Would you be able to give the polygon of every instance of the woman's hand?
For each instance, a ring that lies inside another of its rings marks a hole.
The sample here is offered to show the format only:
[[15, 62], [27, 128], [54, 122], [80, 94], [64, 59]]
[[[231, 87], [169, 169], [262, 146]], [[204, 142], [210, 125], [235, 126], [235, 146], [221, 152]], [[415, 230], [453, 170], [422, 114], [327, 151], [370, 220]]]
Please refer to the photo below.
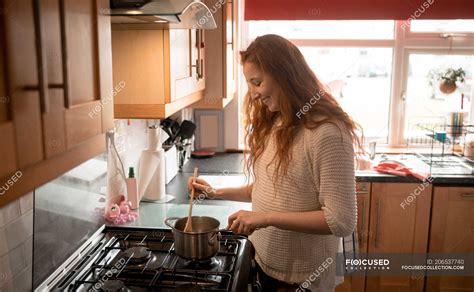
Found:
[[196, 198], [203, 195], [206, 197], [204, 198], [212, 199], [216, 197], [216, 189], [212, 188], [210, 184], [205, 181], [204, 179], [196, 178], [196, 183], [193, 183], [193, 176], [192, 176], [188, 178], [188, 184], [187, 182], [188, 190], [190, 193], [192, 189], [194, 186], [195, 192], [194, 197]]
[[228, 225], [226, 229], [230, 230], [237, 234], [249, 235], [258, 229], [268, 227], [270, 224], [270, 213], [266, 212], [261, 212], [247, 211], [241, 210], [229, 216], [228, 221]]

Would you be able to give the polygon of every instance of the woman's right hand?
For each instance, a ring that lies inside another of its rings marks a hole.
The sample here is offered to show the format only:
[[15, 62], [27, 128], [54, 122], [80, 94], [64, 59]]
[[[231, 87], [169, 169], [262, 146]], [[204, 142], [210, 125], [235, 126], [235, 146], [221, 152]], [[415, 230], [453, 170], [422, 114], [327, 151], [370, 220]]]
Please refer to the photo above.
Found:
[[192, 176], [188, 178], [188, 182], [187, 184], [189, 193], [191, 193], [193, 186], [195, 190], [194, 197], [196, 198], [201, 195], [204, 195], [206, 199], [211, 199], [215, 198], [216, 194], [216, 189], [212, 188], [212, 186], [207, 182], [205, 180], [198, 177], [195, 183], [193, 183], [193, 176]]

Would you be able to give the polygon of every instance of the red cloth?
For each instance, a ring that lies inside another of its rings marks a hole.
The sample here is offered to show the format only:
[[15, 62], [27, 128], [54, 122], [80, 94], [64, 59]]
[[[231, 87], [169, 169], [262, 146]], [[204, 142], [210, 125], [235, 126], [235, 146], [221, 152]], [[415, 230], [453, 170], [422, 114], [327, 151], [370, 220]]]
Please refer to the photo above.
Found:
[[431, 176], [431, 175], [432, 174], [419, 171], [417, 171], [399, 164], [392, 162], [383, 162], [371, 167], [375, 170], [379, 172], [386, 173], [399, 176], [413, 176], [421, 180], [422, 181], [426, 180], [427, 178]]

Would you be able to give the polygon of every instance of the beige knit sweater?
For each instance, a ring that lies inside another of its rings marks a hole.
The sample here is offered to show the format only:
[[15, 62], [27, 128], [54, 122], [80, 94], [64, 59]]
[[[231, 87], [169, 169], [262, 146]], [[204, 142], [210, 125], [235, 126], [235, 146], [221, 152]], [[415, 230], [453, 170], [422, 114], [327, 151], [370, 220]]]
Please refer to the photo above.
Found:
[[[333, 235], [315, 235], [283, 230], [273, 227], [256, 230], [250, 237], [256, 252], [256, 261], [269, 276], [290, 283], [311, 283], [313, 288], [323, 285], [333, 287], [335, 279], [335, 254], [338, 250], [342, 237], [349, 235], [353, 232], [357, 219], [357, 212], [355, 190], [354, 157], [353, 145], [349, 133], [338, 123], [339, 127], [331, 123], [326, 123], [315, 129], [299, 128], [296, 132], [294, 142], [290, 150], [292, 156], [287, 175], [274, 183], [271, 178], [275, 169], [274, 163], [267, 168], [275, 153], [275, 142], [272, 136], [266, 141], [265, 151], [255, 165], [255, 180], [252, 190], [252, 210], [257, 211], [299, 212], [323, 210], [324, 216]], [[332, 258], [332, 263], [321, 273], [323, 262], [330, 263]]]

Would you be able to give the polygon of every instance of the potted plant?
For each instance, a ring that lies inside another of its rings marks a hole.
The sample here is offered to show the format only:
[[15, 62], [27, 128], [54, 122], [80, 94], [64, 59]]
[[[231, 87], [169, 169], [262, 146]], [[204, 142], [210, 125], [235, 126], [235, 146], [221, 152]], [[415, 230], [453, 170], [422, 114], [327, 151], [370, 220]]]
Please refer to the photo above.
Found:
[[428, 75], [430, 85], [433, 85], [433, 79], [439, 80], [439, 88], [442, 93], [446, 94], [450, 94], [455, 91], [457, 87], [456, 82], [464, 83], [465, 71], [461, 68], [456, 70], [452, 68], [449, 68], [443, 71], [438, 71], [438, 72], [431, 70]]

